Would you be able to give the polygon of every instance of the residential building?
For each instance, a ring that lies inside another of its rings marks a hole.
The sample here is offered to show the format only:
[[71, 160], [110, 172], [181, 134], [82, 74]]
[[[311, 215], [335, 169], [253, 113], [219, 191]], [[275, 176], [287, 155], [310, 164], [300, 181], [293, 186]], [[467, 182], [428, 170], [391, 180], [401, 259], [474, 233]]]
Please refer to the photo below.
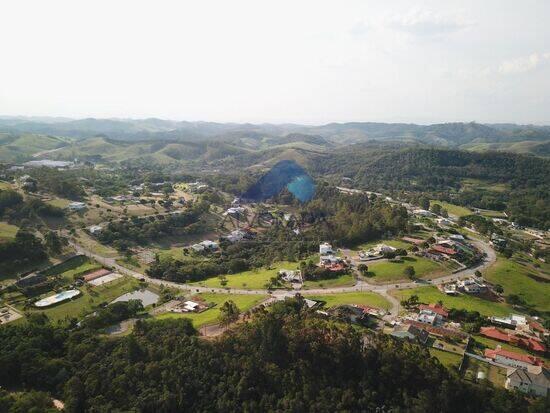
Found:
[[88, 228], [89, 233], [93, 235], [100, 233], [102, 231], [102, 227], [99, 225], [93, 225]]
[[429, 337], [429, 333], [425, 330], [417, 327], [413, 325], [408, 324], [406, 325], [401, 325], [395, 326], [393, 330], [390, 334], [395, 337], [402, 339], [407, 339], [415, 341], [416, 340], [422, 344], [426, 343]]
[[418, 307], [421, 311], [430, 312], [438, 315], [445, 319], [446, 318], [448, 317], [448, 310], [446, 309], [441, 305], [437, 303], [435, 304], [427, 304], [429, 305], [422, 304]]
[[530, 355], [522, 354], [510, 351], [504, 350], [498, 346], [495, 350], [486, 349], [484, 354], [486, 358], [490, 359], [497, 363], [507, 366], [526, 369], [530, 366], [543, 366], [544, 362], [540, 358]]
[[69, 209], [75, 211], [77, 211], [82, 210], [86, 208], [86, 204], [82, 202], [71, 202], [68, 206]]
[[530, 395], [545, 397], [549, 394], [550, 384], [550, 371], [542, 366], [537, 366], [535, 367], [531, 367], [526, 370], [520, 368], [508, 369], [507, 377], [505, 383], [505, 388], [509, 390], [517, 390]]
[[319, 250], [320, 255], [333, 255], [334, 253], [332, 246], [332, 245], [326, 242], [321, 244], [320, 243]]

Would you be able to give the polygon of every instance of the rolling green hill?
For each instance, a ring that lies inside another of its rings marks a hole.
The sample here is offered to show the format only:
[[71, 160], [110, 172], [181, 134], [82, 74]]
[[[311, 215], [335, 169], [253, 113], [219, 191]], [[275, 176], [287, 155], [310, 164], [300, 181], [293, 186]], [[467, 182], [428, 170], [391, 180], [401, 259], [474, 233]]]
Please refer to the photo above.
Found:
[[31, 159], [33, 154], [54, 150], [66, 146], [73, 139], [67, 138], [63, 138], [51, 136], [25, 133], [25, 134], [0, 133], [0, 161], [7, 162], [19, 162]]

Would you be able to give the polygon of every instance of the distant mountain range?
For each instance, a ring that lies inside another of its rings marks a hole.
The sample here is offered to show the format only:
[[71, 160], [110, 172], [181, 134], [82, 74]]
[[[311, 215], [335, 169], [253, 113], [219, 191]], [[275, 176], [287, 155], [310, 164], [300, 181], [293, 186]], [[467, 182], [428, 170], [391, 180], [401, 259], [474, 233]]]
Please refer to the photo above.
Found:
[[448, 147], [476, 151], [505, 151], [546, 156], [550, 156], [550, 126], [504, 124], [450, 123], [427, 125], [363, 122], [336, 123], [314, 126], [291, 124], [249, 124], [175, 121], [152, 118], [148, 119], [87, 119], [0, 117], [0, 161], [23, 161], [42, 151], [54, 159], [77, 158], [101, 159], [107, 161], [121, 161], [142, 158], [161, 163], [167, 163], [184, 160], [205, 162], [229, 158], [249, 164], [271, 160], [272, 164], [283, 159], [293, 159], [301, 163], [303, 152], [324, 152], [357, 144], [370, 144]]

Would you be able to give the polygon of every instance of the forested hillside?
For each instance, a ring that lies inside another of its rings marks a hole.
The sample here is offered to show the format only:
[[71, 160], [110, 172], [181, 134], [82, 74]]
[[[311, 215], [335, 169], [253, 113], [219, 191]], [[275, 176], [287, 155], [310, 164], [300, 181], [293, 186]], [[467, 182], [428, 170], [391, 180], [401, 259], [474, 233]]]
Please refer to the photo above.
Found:
[[21, 390], [44, 390], [65, 401], [66, 412], [138, 411], [143, 412], [244, 412], [276, 411], [295, 412], [374, 411], [379, 407], [386, 411], [421, 412], [544, 412], [544, 401], [529, 406], [524, 397], [488, 385], [478, 386], [463, 381], [447, 370], [422, 347], [383, 336], [371, 335], [364, 339], [351, 327], [323, 320], [308, 312], [302, 300], [294, 299], [275, 304], [271, 312], [257, 311], [252, 321], [214, 341], [200, 340], [188, 319], [137, 323], [131, 335], [117, 339], [106, 339], [87, 329], [70, 332], [37, 319], [29, 324], [0, 329], [0, 385], [18, 386]]

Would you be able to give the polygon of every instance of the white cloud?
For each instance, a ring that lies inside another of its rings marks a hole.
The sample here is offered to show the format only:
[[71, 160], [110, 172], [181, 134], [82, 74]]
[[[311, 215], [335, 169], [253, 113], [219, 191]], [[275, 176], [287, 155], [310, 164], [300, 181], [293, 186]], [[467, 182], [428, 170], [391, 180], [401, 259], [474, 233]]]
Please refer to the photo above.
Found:
[[538, 66], [546, 61], [550, 60], [550, 53], [534, 53], [528, 56], [525, 56], [510, 60], [502, 62], [498, 68], [498, 73], [505, 75], [516, 74], [528, 72], [537, 68]]
[[413, 9], [406, 14], [390, 17], [387, 24], [390, 28], [416, 36], [429, 37], [439, 36], [460, 31], [468, 27], [473, 25], [473, 23], [465, 19], [461, 13], [442, 13], [426, 10]]

